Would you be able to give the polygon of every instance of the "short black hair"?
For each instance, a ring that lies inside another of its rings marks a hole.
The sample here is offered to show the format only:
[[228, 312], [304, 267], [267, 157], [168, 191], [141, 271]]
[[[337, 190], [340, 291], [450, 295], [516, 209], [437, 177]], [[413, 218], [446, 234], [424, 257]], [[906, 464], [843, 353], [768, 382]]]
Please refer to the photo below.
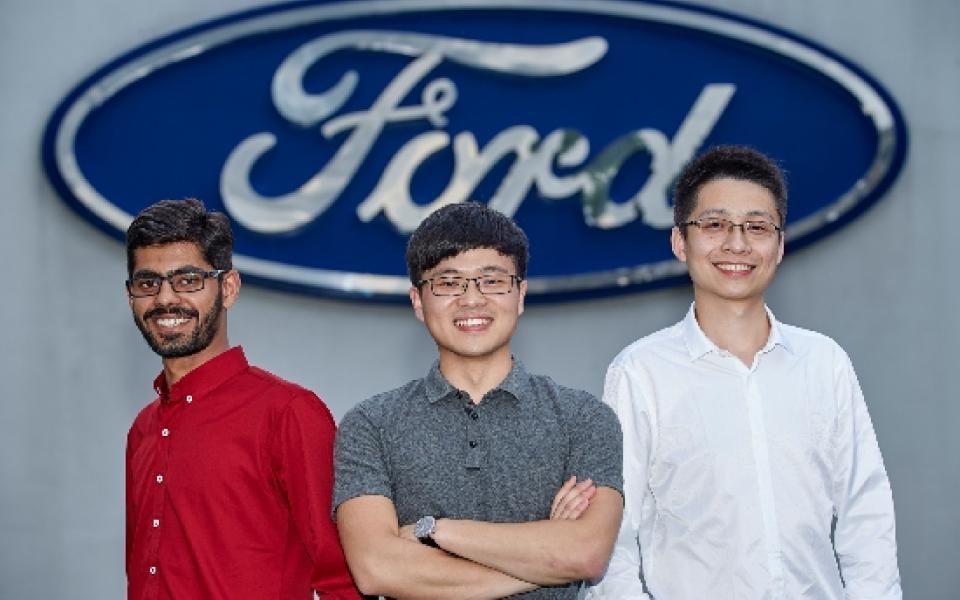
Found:
[[409, 238], [406, 251], [406, 258], [409, 276], [412, 283], [418, 286], [424, 272], [434, 267], [445, 259], [473, 249], [492, 249], [513, 260], [518, 278], [525, 280], [528, 260], [528, 240], [521, 228], [509, 217], [485, 205], [473, 202], [464, 202], [445, 206], [430, 214], [416, 229]]
[[781, 227], [785, 224], [787, 209], [787, 188], [783, 171], [773, 160], [755, 149], [746, 146], [730, 145], [723, 145], [710, 148], [685, 166], [678, 177], [674, 190], [674, 222], [684, 234], [686, 229], [681, 225], [688, 221], [696, 206], [699, 192], [704, 185], [717, 179], [728, 178], [752, 182], [768, 190], [773, 196]]
[[229, 219], [224, 213], [208, 210], [200, 200], [189, 198], [181, 200], [163, 200], [155, 203], [142, 210], [134, 219], [126, 233], [126, 242], [128, 275], [132, 275], [134, 263], [134, 251], [139, 248], [181, 242], [192, 242], [197, 244], [205, 260], [215, 269], [232, 270], [232, 256], [233, 236]]

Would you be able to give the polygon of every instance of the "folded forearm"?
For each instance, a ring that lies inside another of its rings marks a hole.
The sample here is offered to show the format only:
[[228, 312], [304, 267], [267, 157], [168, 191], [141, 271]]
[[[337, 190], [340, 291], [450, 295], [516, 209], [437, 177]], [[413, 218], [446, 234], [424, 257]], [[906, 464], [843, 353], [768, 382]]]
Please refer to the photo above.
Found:
[[610, 554], [620, 525], [623, 503], [621, 494], [612, 488], [599, 487], [582, 516], [574, 520], [544, 520], [521, 523], [493, 523], [465, 520], [439, 520], [433, 537], [440, 547], [452, 553], [526, 581], [546, 586], [593, 579], [602, 574]]
[[385, 541], [375, 550], [373, 545], [350, 559], [350, 566], [359, 587], [364, 594], [384, 596], [407, 599], [425, 598], [436, 599], [487, 599], [500, 598], [535, 589], [536, 585], [518, 579], [496, 570], [468, 560], [450, 555], [443, 551], [395, 537], [393, 541]]
[[442, 520], [437, 527], [435, 538], [438, 544], [449, 552], [521, 579], [541, 585], [555, 585], [594, 578], [602, 572], [609, 550], [604, 541], [589, 533], [583, 523], [575, 521], [539, 521], [524, 523], [490, 523], [462, 520]]

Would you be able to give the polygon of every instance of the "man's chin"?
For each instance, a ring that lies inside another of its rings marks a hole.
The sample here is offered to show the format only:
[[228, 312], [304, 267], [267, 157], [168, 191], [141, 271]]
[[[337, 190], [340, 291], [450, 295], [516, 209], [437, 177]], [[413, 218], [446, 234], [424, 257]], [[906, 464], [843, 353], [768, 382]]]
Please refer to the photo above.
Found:
[[187, 357], [197, 353], [201, 350], [190, 345], [158, 345], [153, 348], [156, 353], [162, 358], [166, 359]]
[[165, 359], [185, 357], [197, 353], [199, 350], [195, 347], [196, 343], [190, 338], [181, 334], [176, 334], [172, 335], [162, 335], [158, 337], [150, 336], [147, 339], [148, 344], [153, 351], [160, 357]]

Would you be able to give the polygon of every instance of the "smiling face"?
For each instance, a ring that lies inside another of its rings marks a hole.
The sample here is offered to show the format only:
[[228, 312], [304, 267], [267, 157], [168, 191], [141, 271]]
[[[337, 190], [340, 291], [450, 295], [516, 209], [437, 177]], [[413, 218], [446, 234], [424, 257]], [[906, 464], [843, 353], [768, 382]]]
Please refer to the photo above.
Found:
[[[235, 271], [229, 271], [218, 278], [207, 278], [201, 290], [185, 293], [174, 292], [169, 281], [162, 282], [158, 295], [142, 297], [128, 297], [135, 322], [151, 349], [165, 359], [189, 358], [199, 365], [228, 348], [225, 310], [234, 304], [239, 287], [239, 277]], [[190, 241], [137, 248], [133, 254], [132, 279], [141, 276], [165, 276], [171, 273], [190, 271], [210, 271], [214, 268], [205, 260], [198, 246]]]
[[[510, 360], [509, 342], [516, 328], [518, 318], [522, 311], [527, 282], [521, 281], [504, 294], [481, 294], [474, 282], [470, 282], [465, 293], [459, 296], [435, 296], [431, 290], [431, 283], [425, 283], [419, 288], [411, 287], [410, 298], [417, 318], [423, 321], [438, 347], [442, 364], [463, 360], [485, 359], [493, 361]], [[424, 280], [441, 276], [480, 277], [484, 275], [515, 275], [514, 260], [492, 249], [473, 249], [443, 260], [434, 267], [423, 273]]]
[[[772, 281], [777, 268], [783, 257], [783, 236], [778, 233], [762, 239], [746, 234], [738, 226], [715, 238], [710, 237], [693, 225], [687, 225], [685, 237], [676, 226], [671, 235], [672, 249], [677, 258], [686, 263], [695, 291], [695, 299], [698, 304], [717, 301], [730, 301], [763, 302], [763, 294]], [[689, 219], [696, 220], [707, 217], [720, 217], [739, 224], [747, 220], [762, 220], [781, 223], [772, 194], [765, 188], [753, 182], [738, 179], [720, 178], [704, 184], [698, 192], [696, 205]]]

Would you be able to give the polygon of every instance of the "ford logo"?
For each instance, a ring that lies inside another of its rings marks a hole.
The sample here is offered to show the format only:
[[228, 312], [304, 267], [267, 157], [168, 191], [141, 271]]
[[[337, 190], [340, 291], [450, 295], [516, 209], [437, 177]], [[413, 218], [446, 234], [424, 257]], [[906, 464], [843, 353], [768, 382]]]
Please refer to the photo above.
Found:
[[72, 90], [50, 118], [43, 140], [44, 164], [51, 182], [70, 205], [110, 234], [121, 238], [133, 215], [156, 199], [196, 196], [231, 215], [236, 225], [236, 264], [248, 278], [271, 285], [357, 298], [402, 299], [409, 287], [402, 256], [407, 236], [427, 214], [443, 205], [474, 199], [514, 217], [529, 234], [532, 254], [530, 296], [558, 298], [660, 285], [681, 280], [685, 267], [672, 257], [667, 240], [672, 221], [671, 184], [685, 162], [707, 144], [734, 143], [753, 145], [782, 162], [791, 183], [791, 208], [785, 236], [792, 250], [842, 226], [875, 202], [895, 179], [906, 154], [906, 130], [897, 106], [872, 78], [841, 57], [795, 35], [721, 13], [663, 3], [607, 0], [371, 0], [279, 5], [205, 23], [146, 44], [109, 63]]

